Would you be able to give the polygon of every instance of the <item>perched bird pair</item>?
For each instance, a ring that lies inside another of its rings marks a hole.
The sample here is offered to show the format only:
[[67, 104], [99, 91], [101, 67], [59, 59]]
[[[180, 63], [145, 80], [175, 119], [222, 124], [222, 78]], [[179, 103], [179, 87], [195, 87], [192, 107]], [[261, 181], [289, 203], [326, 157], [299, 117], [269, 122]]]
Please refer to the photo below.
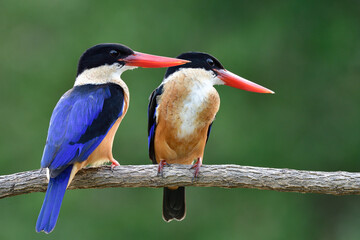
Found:
[[[49, 169], [49, 183], [43, 204], [36, 225], [36, 231], [48, 233], [54, 229], [66, 189], [77, 172], [82, 168], [88, 165], [100, 165], [105, 162], [112, 162], [112, 167], [120, 165], [112, 156], [112, 147], [115, 134], [120, 123], [127, 111], [129, 104], [129, 91], [127, 86], [120, 77], [124, 71], [138, 67], [154, 68], [161, 67], [170, 67], [166, 73], [163, 83], [152, 93], [148, 110], [149, 118], [149, 152], [152, 162], [160, 164], [158, 169], [160, 173], [165, 163], [191, 164], [197, 158], [197, 162], [193, 166], [197, 178], [201, 166], [204, 149], [214, 117], [219, 108], [219, 97], [212, 85], [217, 84], [224, 84], [246, 90], [267, 93], [273, 92], [241, 78], [225, 70], [217, 60], [208, 54], [200, 53], [185, 53], [176, 58], [169, 58], [135, 52], [123, 45], [117, 44], [99, 44], [87, 50], [80, 58], [74, 87], [64, 94], [55, 107], [50, 122], [47, 139], [40, 167]], [[185, 215], [185, 196], [183, 187], [168, 189], [164, 188], [163, 215], [164, 220], [169, 221], [173, 219], [181, 220]]]

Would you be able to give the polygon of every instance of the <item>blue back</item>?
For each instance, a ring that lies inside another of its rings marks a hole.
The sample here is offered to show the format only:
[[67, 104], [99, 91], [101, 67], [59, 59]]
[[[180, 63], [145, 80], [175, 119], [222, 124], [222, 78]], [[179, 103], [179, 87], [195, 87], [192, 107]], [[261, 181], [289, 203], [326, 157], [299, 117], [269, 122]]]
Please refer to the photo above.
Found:
[[118, 84], [109, 83], [111, 84], [77, 86], [65, 93], [57, 104], [53, 112], [50, 122], [47, 139], [41, 162], [41, 168], [49, 167], [51, 178], [54, 178], [70, 165], [76, 162], [81, 162], [87, 159], [90, 155], [102, 141], [114, 123], [123, 114], [124, 96], [123, 90]]

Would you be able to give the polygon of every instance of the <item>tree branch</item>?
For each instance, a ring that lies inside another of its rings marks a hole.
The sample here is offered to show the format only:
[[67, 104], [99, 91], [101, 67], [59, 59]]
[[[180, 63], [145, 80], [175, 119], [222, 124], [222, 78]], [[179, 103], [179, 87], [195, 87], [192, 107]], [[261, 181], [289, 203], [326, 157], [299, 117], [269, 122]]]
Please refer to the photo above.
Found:
[[[164, 167], [163, 177], [157, 176], [157, 165], [129, 165], [116, 167], [112, 172], [109, 166], [104, 166], [97, 168], [85, 168], [78, 172], [68, 189], [102, 188], [117, 187], [145, 187], [184, 186], [209, 187], [238, 188], [251, 188], [289, 192], [312, 193], [339, 195], [343, 195], [360, 194], [360, 173], [353, 173], [340, 171], [336, 172], [307, 171], [254, 167], [234, 165], [203, 165], [201, 168], [199, 178], [192, 182], [193, 170], [189, 170], [190, 166], [184, 165], [173, 165]], [[45, 170], [31, 170], [33, 171], [22, 172], [9, 175], [0, 176], [0, 198], [2, 198], [34, 192], [42, 192], [46, 191], [47, 185]]]

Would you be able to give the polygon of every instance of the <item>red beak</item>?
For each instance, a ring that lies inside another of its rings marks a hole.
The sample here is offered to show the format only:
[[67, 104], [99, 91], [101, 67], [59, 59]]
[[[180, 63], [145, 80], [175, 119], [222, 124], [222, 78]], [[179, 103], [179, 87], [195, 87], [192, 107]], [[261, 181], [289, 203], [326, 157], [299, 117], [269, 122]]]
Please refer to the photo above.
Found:
[[127, 57], [123, 59], [119, 59], [119, 61], [124, 61], [127, 66], [134, 66], [146, 68], [153, 68], [170, 67], [184, 64], [189, 62], [191, 62], [186, 60], [174, 58], [165, 57], [147, 54], [138, 52], [134, 52], [134, 54]]
[[262, 93], [269, 93], [274, 94], [273, 90], [268, 89], [250, 81], [239, 76], [224, 69], [213, 69], [214, 71], [218, 73], [218, 78], [225, 82], [225, 85], [248, 91]]

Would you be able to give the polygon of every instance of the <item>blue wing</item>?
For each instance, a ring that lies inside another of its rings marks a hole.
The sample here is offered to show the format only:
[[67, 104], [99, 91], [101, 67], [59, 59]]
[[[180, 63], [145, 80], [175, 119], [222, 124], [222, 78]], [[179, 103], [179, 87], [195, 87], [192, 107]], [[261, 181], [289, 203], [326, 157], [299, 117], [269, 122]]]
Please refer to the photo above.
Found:
[[148, 142], [149, 156], [153, 163], [156, 164], [154, 144], [155, 133], [156, 127], [156, 109], [158, 105], [157, 101], [158, 99], [161, 95], [163, 91], [163, 85], [160, 85], [158, 88], [153, 91], [151, 95], [149, 100], [148, 111]]
[[212, 121], [208, 128], [207, 135], [206, 144], [210, 136], [211, 129], [213, 124], [213, 123]]
[[115, 84], [105, 84], [101, 85], [85, 85], [75, 87], [63, 95], [54, 109], [50, 122], [47, 139], [41, 162], [41, 167], [48, 167], [52, 178], [54, 178], [70, 165], [76, 162], [81, 162], [87, 159], [90, 154], [94, 151], [104, 138], [114, 123], [122, 114], [124, 102], [124, 96], [123, 89], [119, 86]]

